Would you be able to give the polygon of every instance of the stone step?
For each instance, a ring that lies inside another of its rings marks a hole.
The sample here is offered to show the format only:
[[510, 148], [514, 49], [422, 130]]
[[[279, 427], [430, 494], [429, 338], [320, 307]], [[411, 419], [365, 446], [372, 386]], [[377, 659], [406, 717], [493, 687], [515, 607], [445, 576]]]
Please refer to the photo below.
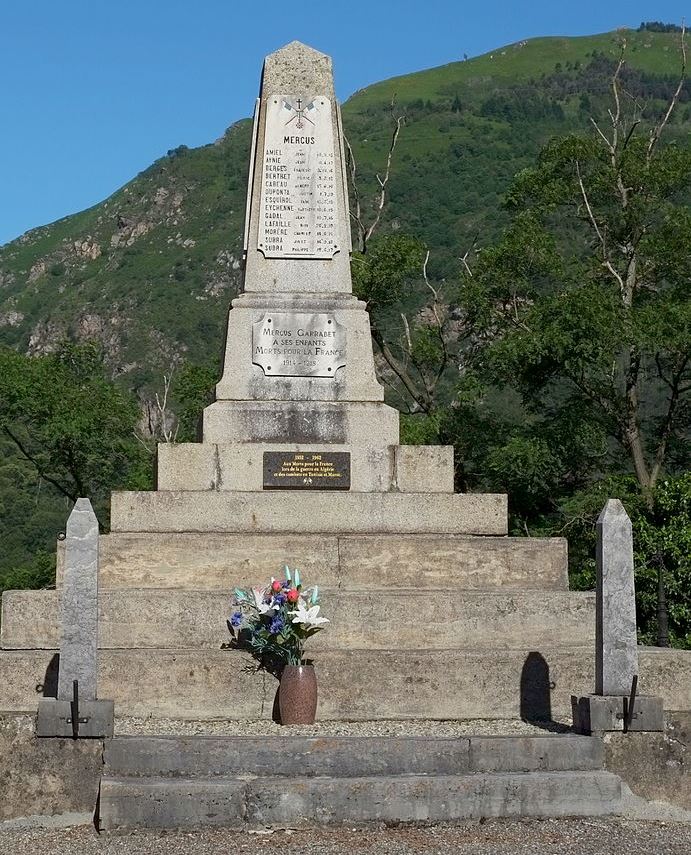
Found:
[[569, 734], [536, 736], [478, 736], [458, 738], [434, 737], [314, 737], [286, 736], [260, 737], [196, 736], [120, 736], [106, 742], [104, 753], [105, 774], [117, 777], [209, 777], [221, 776], [366, 777], [380, 775], [464, 774], [478, 772], [523, 772], [603, 769], [604, 763], [604, 746], [600, 739]]
[[621, 808], [621, 780], [615, 775], [602, 771], [495, 773], [461, 775], [399, 775], [372, 777], [307, 777], [293, 778], [269, 777], [246, 780], [235, 778], [193, 779], [150, 778], [144, 779], [104, 776], [101, 782], [99, 824], [101, 831], [142, 827], [171, 828], [209, 826], [287, 826], [381, 821], [390, 822], [440, 822], [474, 818], [527, 816], [544, 817], [615, 815]]
[[[253, 585], [281, 572], [284, 564], [299, 568], [309, 584], [350, 589], [413, 587], [420, 589], [509, 589], [568, 590], [567, 541], [562, 538], [478, 537], [442, 534], [426, 535], [363, 535], [275, 534], [115, 533], [100, 537], [100, 588], [229, 588], [236, 584]], [[58, 583], [62, 573], [61, 548], [58, 552]]]
[[[557, 643], [562, 645], [594, 643], [595, 594], [557, 591], [537, 592], [425, 591], [400, 588], [382, 592], [322, 590], [322, 614], [330, 619], [330, 624], [310, 642], [311, 649], [420, 649], [456, 649], [481, 647], [510, 648]], [[171, 589], [103, 590], [99, 598], [99, 647], [104, 648], [202, 648], [217, 649], [231, 641], [226, 622], [231, 610], [232, 591], [183, 591]], [[59, 593], [55, 591], [16, 591], [3, 593], [0, 647], [7, 649], [54, 649], [59, 647], [58, 611]]]
[[[525, 648], [517, 650], [319, 651], [316, 660], [319, 689], [318, 720], [425, 719], [499, 719], [567, 717], [571, 714], [571, 696], [591, 692], [594, 685], [594, 655], [592, 646]], [[278, 681], [268, 673], [252, 671], [254, 660], [243, 652], [228, 650], [108, 650], [100, 655], [99, 697], [115, 700], [117, 715], [177, 719], [271, 719]], [[57, 655], [49, 651], [0, 651], [0, 682], [4, 712], [33, 712], [42, 693], [55, 696]], [[639, 647], [640, 692], [663, 696], [665, 709], [691, 709], [691, 651]]]
[[507, 498], [505, 494], [367, 493], [325, 491], [301, 491], [221, 492], [199, 491], [113, 492], [111, 502], [111, 531], [118, 532], [200, 532], [332, 533], [407, 534], [412, 532], [481, 535], [506, 535], [508, 531]]

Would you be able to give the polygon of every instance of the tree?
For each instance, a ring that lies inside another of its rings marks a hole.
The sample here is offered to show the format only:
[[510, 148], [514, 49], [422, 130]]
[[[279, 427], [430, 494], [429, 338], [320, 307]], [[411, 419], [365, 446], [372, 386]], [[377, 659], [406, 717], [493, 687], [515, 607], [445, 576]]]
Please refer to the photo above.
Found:
[[[451, 321], [449, 299], [444, 282], [432, 284], [427, 271], [430, 253], [418, 238], [402, 233], [377, 234], [388, 200], [388, 187], [392, 173], [393, 160], [400, 133], [405, 123], [405, 115], [396, 113], [395, 95], [391, 105], [391, 137], [384, 171], [375, 175], [379, 187], [369, 206], [364, 205], [358, 185], [357, 166], [351, 146], [346, 138], [348, 172], [350, 179], [351, 211], [356, 247], [352, 257], [354, 294], [367, 303], [373, 340], [389, 371], [383, 378], [393, 393], [393, 402], [403, 413], [430, 416], [425, 429], [410, 434], [429, 438], [431, 424], [433, 440], [441, 441], [436, 411], [447, 401], [441, 391], [446, 388], [448, 376], [454, 370], [454, 354], [458, 352], [456, 344], [460, 336]], [[462, 109], [457, 95], [452, 109]], [[365, 213], [367, 208], [371, 215], [368, 223]], [[423, 288], [414, 288], [416, 280]]]
[[612, 102], [607, 125], [592, 119], [592, 135], [559, 137], [545, 147], [536, 166], [517, 174], [507, 200], [515, 219], [499, 244], [480, 252], [473, 273], [464, 283], [464, 299], [478, 325], [494, 338], [485, 363], [495, 381], [516, 383], [530, 412], [554, 412], [555, 404], [579, 412], [624, 451], [649, 509], [654, 505], [653, 490], [667, 465], [688, 459], [687, 431], [691, 382], [691, 304], [688, 297], [691, 274], [691, 218], [687, 204], [691, 175], [691, 149], [676, 141], [663, 146], [662, 137], [679, 102], [685, 75], [685, 42], [681, 35], [682, 69], [680, 80], [657, 121], [646, 127], [642, 119], [642, 105], [628, 98], [621, 85], [626, 43], [611, 81]]
[[140, 413], [135, 399], [118, 387], [105, 376], [100, 350], [96, 344], [77, 345], [64, 343], [56, 353], [39, 357], [27, 357], [7, 348], [0, 349], [0, 430], [13, 444], [21, 456], [33, 466], [39, 476], [72, 502], [82, 495], [91, 498], [103, 524], [110, 490], [119, 487], [145, 488], [150, 485], [151, 458], [136, 440], [134, 432]]
[[[621, 80], [626, 48], [625, 41], [611, 81], [611, 103], [606, 124], [593, 118], [591, 135], [555, 138], [543, 150], [535, 167], [517, 174], [507, 198], [514, 220], [499, 243], [482, 251], [463, 288], [464, 304], [491, 341], [484, 354], [484, 367], [490, 380], [517, 388], [527, 413], [547, 428], [571, 420], [573, 434], [591, 435], [590, 481], [605, 473], [633, 474], [639, 498], [637, 535], [650, 547], [637, 568], [640, 610], [650, 638], [650, 596], [656, 597], [657, 644], [667, 645], [670, 612], [674, 641], [688, 644], [688, 612], [683, 591], [689, 572], [677, 549], [663, 549], [661, 545], [680, 533], [661, 512], [664, 502], [657, 487], [662, 477], [680, 470], [689, 462], [689, 425], [691, 380], [691, 255], [691, 216], [687, 207], [691, 178], [691, 149], [677, 140], [662, 142], [683, 91], [686, 63], [685, 32], [681, 32], [681, 78], [656, 120], [646, 125], [643, 117], [651, 112], [624, 91]], [[578, 485], [572, 468], [568, 436], [566, 445], [529, 445], [525, 456], [545, 493], [555, 469], [563, 468], [554, 487], [569, 474], [576, 495], [593, 495], [593, 485]], [[562, 495], [561, 512], [570, 525], [577, 502]], [[589, 461], [587, 452], [581, 456], [580, 480]], [[650, 572], [656, 579], [651, 595]]]

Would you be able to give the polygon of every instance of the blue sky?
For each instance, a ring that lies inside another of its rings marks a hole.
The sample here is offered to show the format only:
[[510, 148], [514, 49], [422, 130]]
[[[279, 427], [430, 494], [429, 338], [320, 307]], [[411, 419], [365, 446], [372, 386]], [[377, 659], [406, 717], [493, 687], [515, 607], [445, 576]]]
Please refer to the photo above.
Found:
[[99, 202], [172, 147], [182, 144], [192, 147], [214, 141], [232, 122], [249, 114], [256, 96], [263, 56], [295, 38], [334, 56], [338, 96], [343, 100], [362, 86], [388, 77], [471, 57], [524, 38], [546, 35], [579, 35], [608, 31], [620, 26], [637, 27], [642, 19], [679, 23], [685, 11], [681, 1], [649, 3], [620, 0], [560, 4], [553, 2], [455, 2], [451, 0], [359, 0], [315, 2], [260, 0], [0, 0], [0, 245], [26, 231]]

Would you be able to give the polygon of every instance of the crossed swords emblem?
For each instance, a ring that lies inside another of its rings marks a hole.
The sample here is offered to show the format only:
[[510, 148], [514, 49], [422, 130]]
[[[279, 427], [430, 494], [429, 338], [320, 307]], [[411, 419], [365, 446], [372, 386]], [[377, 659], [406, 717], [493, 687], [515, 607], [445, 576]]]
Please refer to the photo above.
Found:
[[295, 113], [291, 117], [285, 124], [286, 127], [295, 121], [295, 128], [300, 129], [305, 128], [305, 121], [314, 126], [316, 124], [308, 117], [307, 112], [316, 109], [315, 101], [311, 101], [303, 107], [304, 101], [300, 96], [292, 103], [286, 99], [283, 99], [283, 105], [285, 109]]

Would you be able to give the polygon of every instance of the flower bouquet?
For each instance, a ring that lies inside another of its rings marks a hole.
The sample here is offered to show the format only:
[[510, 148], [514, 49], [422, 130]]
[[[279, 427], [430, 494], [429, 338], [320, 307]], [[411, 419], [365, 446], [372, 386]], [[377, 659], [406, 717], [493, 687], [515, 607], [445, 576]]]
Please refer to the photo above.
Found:
[[284, 579], [272, 579], [266, 588], [236, 589], [234, 593], [233, 611], [228, 621], [228, 626], [237, 646], [248, 649], [265, 669], [280, 673], [279, 704], [282, 724], [313, 723], [316, 710], [317, 696], [316, 678], [312, 664], [305, 662], [305, 642], [330, 621], [320, 615], [319, 594], [318, 587], [304, 588], [298, 570], [291, 571], [286, 565]]

